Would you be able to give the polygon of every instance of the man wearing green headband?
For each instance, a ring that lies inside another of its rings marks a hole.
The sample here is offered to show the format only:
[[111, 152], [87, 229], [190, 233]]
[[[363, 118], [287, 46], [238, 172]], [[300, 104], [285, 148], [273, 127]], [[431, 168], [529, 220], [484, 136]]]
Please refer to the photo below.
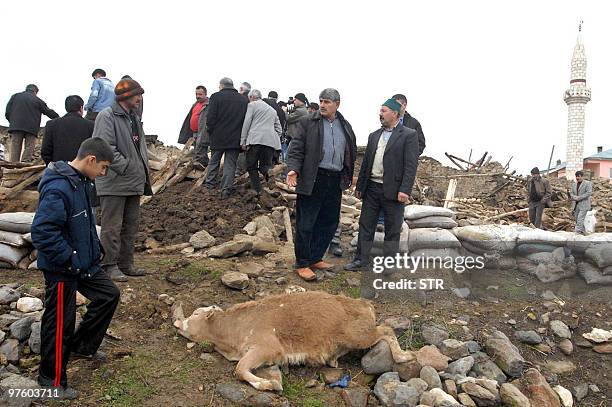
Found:
[[381, 128], [370, 134], [367, 146], [355, 190], [355, 195], [362, 200], [357, 250], [354, 261], [346, 265], [344, 269], [353, 271], [362, 269], [369, 264], [369, 253], [374, 239], [378, 217], [381, 210], [384, 214], [385, 232], [384, 256], [393, 256], [399, 250], [399, 240], [403, 219], [404, 205], [407, 201], [415, 181], [419, 152], [419, 148], [417, 132], [400, 124], [401, 105], [395, 99], [389, 99], [381, 106], [380, 115]]

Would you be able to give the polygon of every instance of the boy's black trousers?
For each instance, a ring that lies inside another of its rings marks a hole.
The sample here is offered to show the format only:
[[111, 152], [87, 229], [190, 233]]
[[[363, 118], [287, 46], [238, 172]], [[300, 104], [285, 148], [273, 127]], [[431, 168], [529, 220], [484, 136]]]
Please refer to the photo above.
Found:
[[[119, 302], [120, 291], [105, 272], [101, 271], [89, 278], [61, 282], [46, 280], [45, 307], [41, 324], [41, 360], [38, 381], [43, 386], [67, 387], [66, 367], [71, 352], [87, 355], [94, 355], [101, 343]], [[76, 307], [76, 295], [77, 291], [91, 301], [77, 331], [75, 333]]]

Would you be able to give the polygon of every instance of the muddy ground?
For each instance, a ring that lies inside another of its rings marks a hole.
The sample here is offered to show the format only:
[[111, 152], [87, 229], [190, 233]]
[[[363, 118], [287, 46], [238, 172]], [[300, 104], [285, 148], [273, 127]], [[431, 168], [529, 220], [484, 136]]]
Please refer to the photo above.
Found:
[[[170, 307], [157, 299], [165, 293], [184, 303], [187, 316], [196, 307], [216, 304], [222, 307], [256, 298], [263, 293], [281, 293], [288, 285], [296, 284], [311, 290], [321, 290], [358, 297], [360, 289], [354, 281], [360, 274], [353, 272], [341, 272], [314, 283], [304, 283], [291, 271], [290, 248], [285, 246], [283, 255], [270, 259], [248, 256], [226, 260], [188, 259], [183, 256], [163, 256], [137, 255], [137, 265], [148, 270], [147, 276], [120, 283], [122, 298], [119, 306], [102, 349], [110, 355], [106, 363], [87, 361], [69, 362], [69, 382], [82, 394], [78, 400], [64, 405], [95, 406], [233, 406], [213, 390], [218, 383], [239, 384], [232, 374], [235, 365], [213, 351], [204, 343], [188, 348], [189, 341], [176, 333], [170, 322]], [[578, 367], [573, 374], [558, 376], [559, 383], [569, 389], [582, 382], [596, 384], [602, 391], [597, 395], [590, 394], [578, 406], [612, 406], [612, 355], [603, 355], [576, 346], [572, 356], [565, 356], [559, 351], [547, 356], [527, 345], [517, 343], [513, 334], [514, 329], [534, 329], [543, 326], [530, 318], [551, 310], [545, 307], [541, 294], [544, 289], [552, 289], [566, 304], [553, 316], [564, 321], [574, 330], [573, 339], [595, 327], [610, 329], [610, 313], [612, 305], [609, 287], [598, 288], [588, 287], [579, 279], [543, 285], [523, 273], [501, 271], [480, 274], [471, 279], [473, 297], [461, 300], [448, 291], [430, 292], [424, 295], [409, 293], [395, 301], [375, 302], [380, 321], [397, 315], [411, 318], [412, 325], [399, 339], [403, 347], [417, 349], [423, 345], [418, 328], [426, 321], [436, 321], [448, 327], [452, 338], [467, 339], [461, 326], [453, 324], [453, 320], [461, 316], [469, 317], [468, 328], [477, 341], [482, 332], [495, 327], [506, 333], [518, 346], [529, 365], [540, 365], [551, 360], [570, 360]], [[318, 368], [298, 367], [284, 368], [284, 392], [273, 397], [280, 403], [287, 399], [291, 406], [344, 406], [339, 391], [322, 387], [306, 388], [306, 382], [317, 377]], [[236, 269], [237, 262], [256, 261], [285, 274], [287, 284], [281, 286], [275, 282], [254, 282], [243, 292], [231, 290], [221, 284], [220, 277], [224, 271]], [[374, 378], [363, 373], [359, 362], [363, 352], [353, 352], [340, 359], [340, 366], [350, 372], [353, 382], [351, 386], [372, 386]], [[18, 271], [2, 271], [0, 283], [19, 282], [43, 288], [43, 278], [37, 273]], [[329, 259], [340, 266], [348, 260], [344, 257]], [[514, 328], [506, 322], [511, 319], [517, 320]], [[36, 367], [29, 374], [35, 378]]]

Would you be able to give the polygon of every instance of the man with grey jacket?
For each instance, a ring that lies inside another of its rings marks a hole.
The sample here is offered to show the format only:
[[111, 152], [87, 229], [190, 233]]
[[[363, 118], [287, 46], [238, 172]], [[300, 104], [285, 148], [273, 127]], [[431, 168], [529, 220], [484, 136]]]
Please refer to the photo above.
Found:
[[101, 265], [114, 281], [127, 281], [126, 275], [133, 276], [144, 275], [144, 271], [135, 269], [133, 263], [134, 243], [139, 223], [140, 199], [141, 195], [152, 195], [151, 184], [149, 173], [147, 147], [144, 133], [140, 119], [136, 113], [144, 92], [141, 86], [134, 79], [122, 79], [115, 87], [116, 100], [111, 106], [102, 110], [96, 118], [93, 136], [107, 141], [113, 150], [114, 160], [109, 167], [107, 175], [96, 179], [96, 185], [101, 207], [101, 223], [102, 229], [100, 239], [105, 252]]
[[281, 149], [280, 140], [282, 130], [278, 116], [275, 109], [262, 100], [261, 91], [254, 89], [249, 92], [249, 100], [241, 134], [241, 149], [246, 152], [246, 164], [252, 188], [256, 191], [257, 195], [261, 194], [262, 189], [259, 178], [259, 172], [263, 175], [266, 181], [268, 180], [268, 172], [272, 165], [273, 156], [275, 151]]
[[585, 234], [586, 232], [584, 224], [586, 214], [591, 208], [592, 183], [588, 180], [584, 180], [584, 173], [578, 170], [575, 174], [575, 180], [572, 184], [570, 197], [572, 202], [571, 205], [571, 210], [575, 217], [576, 220], [575, 233]]

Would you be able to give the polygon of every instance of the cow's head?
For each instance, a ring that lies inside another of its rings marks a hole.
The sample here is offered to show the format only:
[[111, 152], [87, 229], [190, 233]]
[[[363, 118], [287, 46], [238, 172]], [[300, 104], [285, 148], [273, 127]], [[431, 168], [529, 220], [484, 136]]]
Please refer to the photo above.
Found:
[[173, 324], [178, 329], [180, 334], [193, 341], [199, 342], [207, 339], [207, 324], [212, 316], [217, 312], [223, 312], [223, 310], [217, 306], [202, 307], [195, 310], [190, 317], [184, 318], [181, 302], [173, 310]]

